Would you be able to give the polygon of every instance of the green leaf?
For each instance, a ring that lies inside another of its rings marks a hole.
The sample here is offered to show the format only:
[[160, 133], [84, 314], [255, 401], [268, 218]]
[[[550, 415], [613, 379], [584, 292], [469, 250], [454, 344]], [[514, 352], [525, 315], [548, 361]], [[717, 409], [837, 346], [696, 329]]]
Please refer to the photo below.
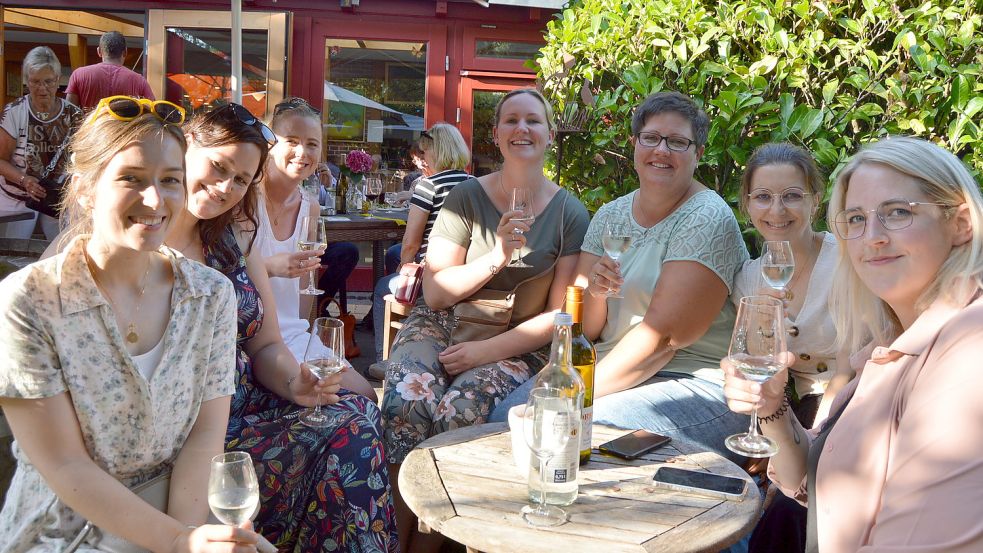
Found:
[[774, 69], [778, 62], [778, 57], [771, 55], [767, 55], [750, 66], [749, 71], [750, 73], [758, 75], [765, 75], [769, 73]]
[[915, 132], [919, 134], [925, 133], [927, 129], [923, 122], [919, 119], [910, 119], [909, 124], [910, 128]]
[[832, 102], [836, 92], [837, 92], [839, 85], [839, 81], [835, 78], [824, 84], [822, 90], [822, 94], [824, 101], [828, 104]]

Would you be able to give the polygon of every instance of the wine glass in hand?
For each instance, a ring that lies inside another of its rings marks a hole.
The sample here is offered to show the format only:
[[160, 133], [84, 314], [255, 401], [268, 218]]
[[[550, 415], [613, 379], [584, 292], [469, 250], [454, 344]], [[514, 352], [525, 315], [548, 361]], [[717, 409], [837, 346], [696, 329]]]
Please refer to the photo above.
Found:
[[[629, 248], [632, 240], [631, 225], [625, 220], [614, 219], [606, 221], [602, 237], [602, 246], [607, 256], [617, 263], [622, 254]], [[624, 298], [619, 289], [609, 289], [607, 297], [616, 298]]]
[[208, 502], [211, 510], [218, 520], [227, 525], [239, 526], [252, 518], [256, 511], [259, 501], [258, 481], [250, 455], [245, 452], [229, 452], [212, 457], [208, 486]]
[[570, 437], [572, 426], [579, 423], [579, 416], [574, 399], [566, 396], [563, 390], [556, 388], [537, 387], [531, 390], [524, 412], [523, 423], [524, 438], [531, 451], [539, 460], [540, 491], [538, 504], [525, 506], [521, 511], [524, 521], [533, 526], [554, 526], [565, 523], [568, 515], [562, 508], [547, 504], [548, 481], [547, 468], [550, 459], [562, 453]]
[[[510, 220], [523, 222], [531, 226], [535, 220], [530, 191], [525, 188], [514, 188], [512, 192], [510, 206], [510, 211], [517, 211], [521, 213], [517, 216]], [[513, 258], [508, 266], [518, 268], [530, 268], [532, 266], [525, 263], [521, 254], [516, 258], [513, 251]], [[520, 235], [524, 233], [520, 230], [515, 230], [514, 233]]]
[[[304, 216], [301, 223], [301, 228], [297, 245], [299, 251], [303, 251], [324, 250], [327, 246], [326, 229], [324, 223], [319, 216]], [[316, 269], [312, 268], [309, 273], [309, 280], [307, 288], [299, 291], [303, 295], [318, 295], [323, 293], [323, 291], [315, 287], [316, 273]]]
[[[322, 317], [315, 320], [304, 358], [303, 367], [311, 371], [319, 380], [344, 370], [344, 323], [339, 319], [327, 317]], [[337, 423], [337, 416], [325, 412], [320, 405], [320, 394], [314, 407], [307, 409], [299, 416], [299, 420], [309, 427], [318, 428], [333, 426]]]
[[[790, 243], [786, 241], [766, 241], [763, 248], [761, 267], [762, 275], [768, 286], [776, 290], [784, 290], [791, 280], [794, 272], [794, 261]], [[786, 290], [786, 298], [791, 300], [790, 293]]]
[[[728, 354], [728, 360], [748, 380], [763, 383], [784, 368], [782, 357], [786, 350], [783, 307], [780, 300], [766, 296], [749, 296], [740, 299], [736, 321]], [[757, 409], [755, 409], [748, 432], [744, 434], [737, 434], [727, 437], [724, 443], [729, 450], [748, 457], [757, 458], [771, 457], [778, 452], [778, 444], [773, 440], [758, 433]]]

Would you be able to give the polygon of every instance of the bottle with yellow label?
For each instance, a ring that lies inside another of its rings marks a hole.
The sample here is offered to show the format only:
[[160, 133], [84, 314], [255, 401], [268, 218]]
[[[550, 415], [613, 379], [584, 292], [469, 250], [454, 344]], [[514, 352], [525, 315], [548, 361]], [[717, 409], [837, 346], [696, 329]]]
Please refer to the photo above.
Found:
[[583, 380], [585, 389], [582, 412], [581, 439], [579, 461], [581, 465], [585, 464], [590, 460], [592, 435], [591, 431], [594, 387], [594, 376], [596, 360], [596, 352], [594, 346], [583, 333], [582, 321], [584, 288], [577, 286], [568, 286], [566, 290], [566, 299], [564, 311], [572, 316], [571, 341], [571, 362]]

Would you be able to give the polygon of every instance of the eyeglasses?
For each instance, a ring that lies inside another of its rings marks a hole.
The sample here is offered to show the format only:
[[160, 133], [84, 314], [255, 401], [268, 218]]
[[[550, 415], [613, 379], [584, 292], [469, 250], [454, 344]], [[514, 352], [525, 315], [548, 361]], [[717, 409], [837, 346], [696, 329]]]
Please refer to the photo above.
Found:
[[881, 203], [876, 209], [864, 210], [857, 208], [842, 211], [834, 217], [834, 227], [838, 236], [845, 240], [857, 239], [865, 234], [868, 213], [875, 213], [885, 229], [890, 230], [898, 230], [906, 228], [912, 224], [914, 215], [912, 208], [919, 205], [931, 205], [947, 208], [956, 207], [950, 204], [931, 202], [911, 202], [905, 199], [892, 199]]
[[267, 125], [257, 118], [246, 108], [238, 103], [231, 102], [212, 111], [211, 116], [215, 117], [222, 116], [230, 112], [243, 124], [256, 128], [271, 147], [277, 143], [277, 139], [275, 134]]
[[636, 135], [638, 144], [648, 148], [656, 148], [664, 141], [668, 149], [672, 151], [681, 152], [688, 150], [691, 145], [695, 144], [695, 141], [689, 139], [684, 137], [676, 136], [663, 136], [658, 133], [644, 132]]
[[431, 135], [429, 131], [421, 131], [420, 136], [422, 137], [420, 138], [425, 138], [432, 141], [433, 140], [433, 136]]
[[29, 79], [27, 82], [28, 87], [36, 88], [41, 87], [51, 88], [58, 86], [58, 79], [51, 78], [42, 80]]
[[144, 113], [151, 113], [166, 124], [181, 125], [185, 119], [185, 110], [181, 107], [170, 102], [161, 100], [153, 101], [148, 99], [125, 96], [112, 96], [101, 99], [96, 108], [97, 113], [104, 108], [111, 117], [121, 121], [132, 121]]
[[782, 191], [780, 195], [773, 194], [771, 191], [764, 189], [754, 189], [748, 196], [750, 200], [749, 205], [754, 208], [764, 210], [769, 209], [772, 205], [776, 197], [780, 198], [780, 202], [787, 208], [793, 209], [801, 206], [807, 193], [802, 189], [797, 187], [792, 187]]
[[304, 99], [299, 97], [290, 97], [276, 104], [274, 108], [274, 116], [278, 116], [284, 111], [305, 107], [320, 115], [321, 111]]

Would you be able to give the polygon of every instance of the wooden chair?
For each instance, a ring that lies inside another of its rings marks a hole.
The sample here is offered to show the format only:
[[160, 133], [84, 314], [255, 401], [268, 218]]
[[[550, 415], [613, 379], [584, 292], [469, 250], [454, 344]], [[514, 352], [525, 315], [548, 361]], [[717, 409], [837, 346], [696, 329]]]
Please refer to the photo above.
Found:
[[403, 325], [402, 321], [407, 317], [412, 309], [412, 306], [397, 302], [392, 294], [386, 294], [385, 299], [384, 330], [382, 354], [384, 360], [388, 360], [390, 350], [395, 337], [398, 331]]

